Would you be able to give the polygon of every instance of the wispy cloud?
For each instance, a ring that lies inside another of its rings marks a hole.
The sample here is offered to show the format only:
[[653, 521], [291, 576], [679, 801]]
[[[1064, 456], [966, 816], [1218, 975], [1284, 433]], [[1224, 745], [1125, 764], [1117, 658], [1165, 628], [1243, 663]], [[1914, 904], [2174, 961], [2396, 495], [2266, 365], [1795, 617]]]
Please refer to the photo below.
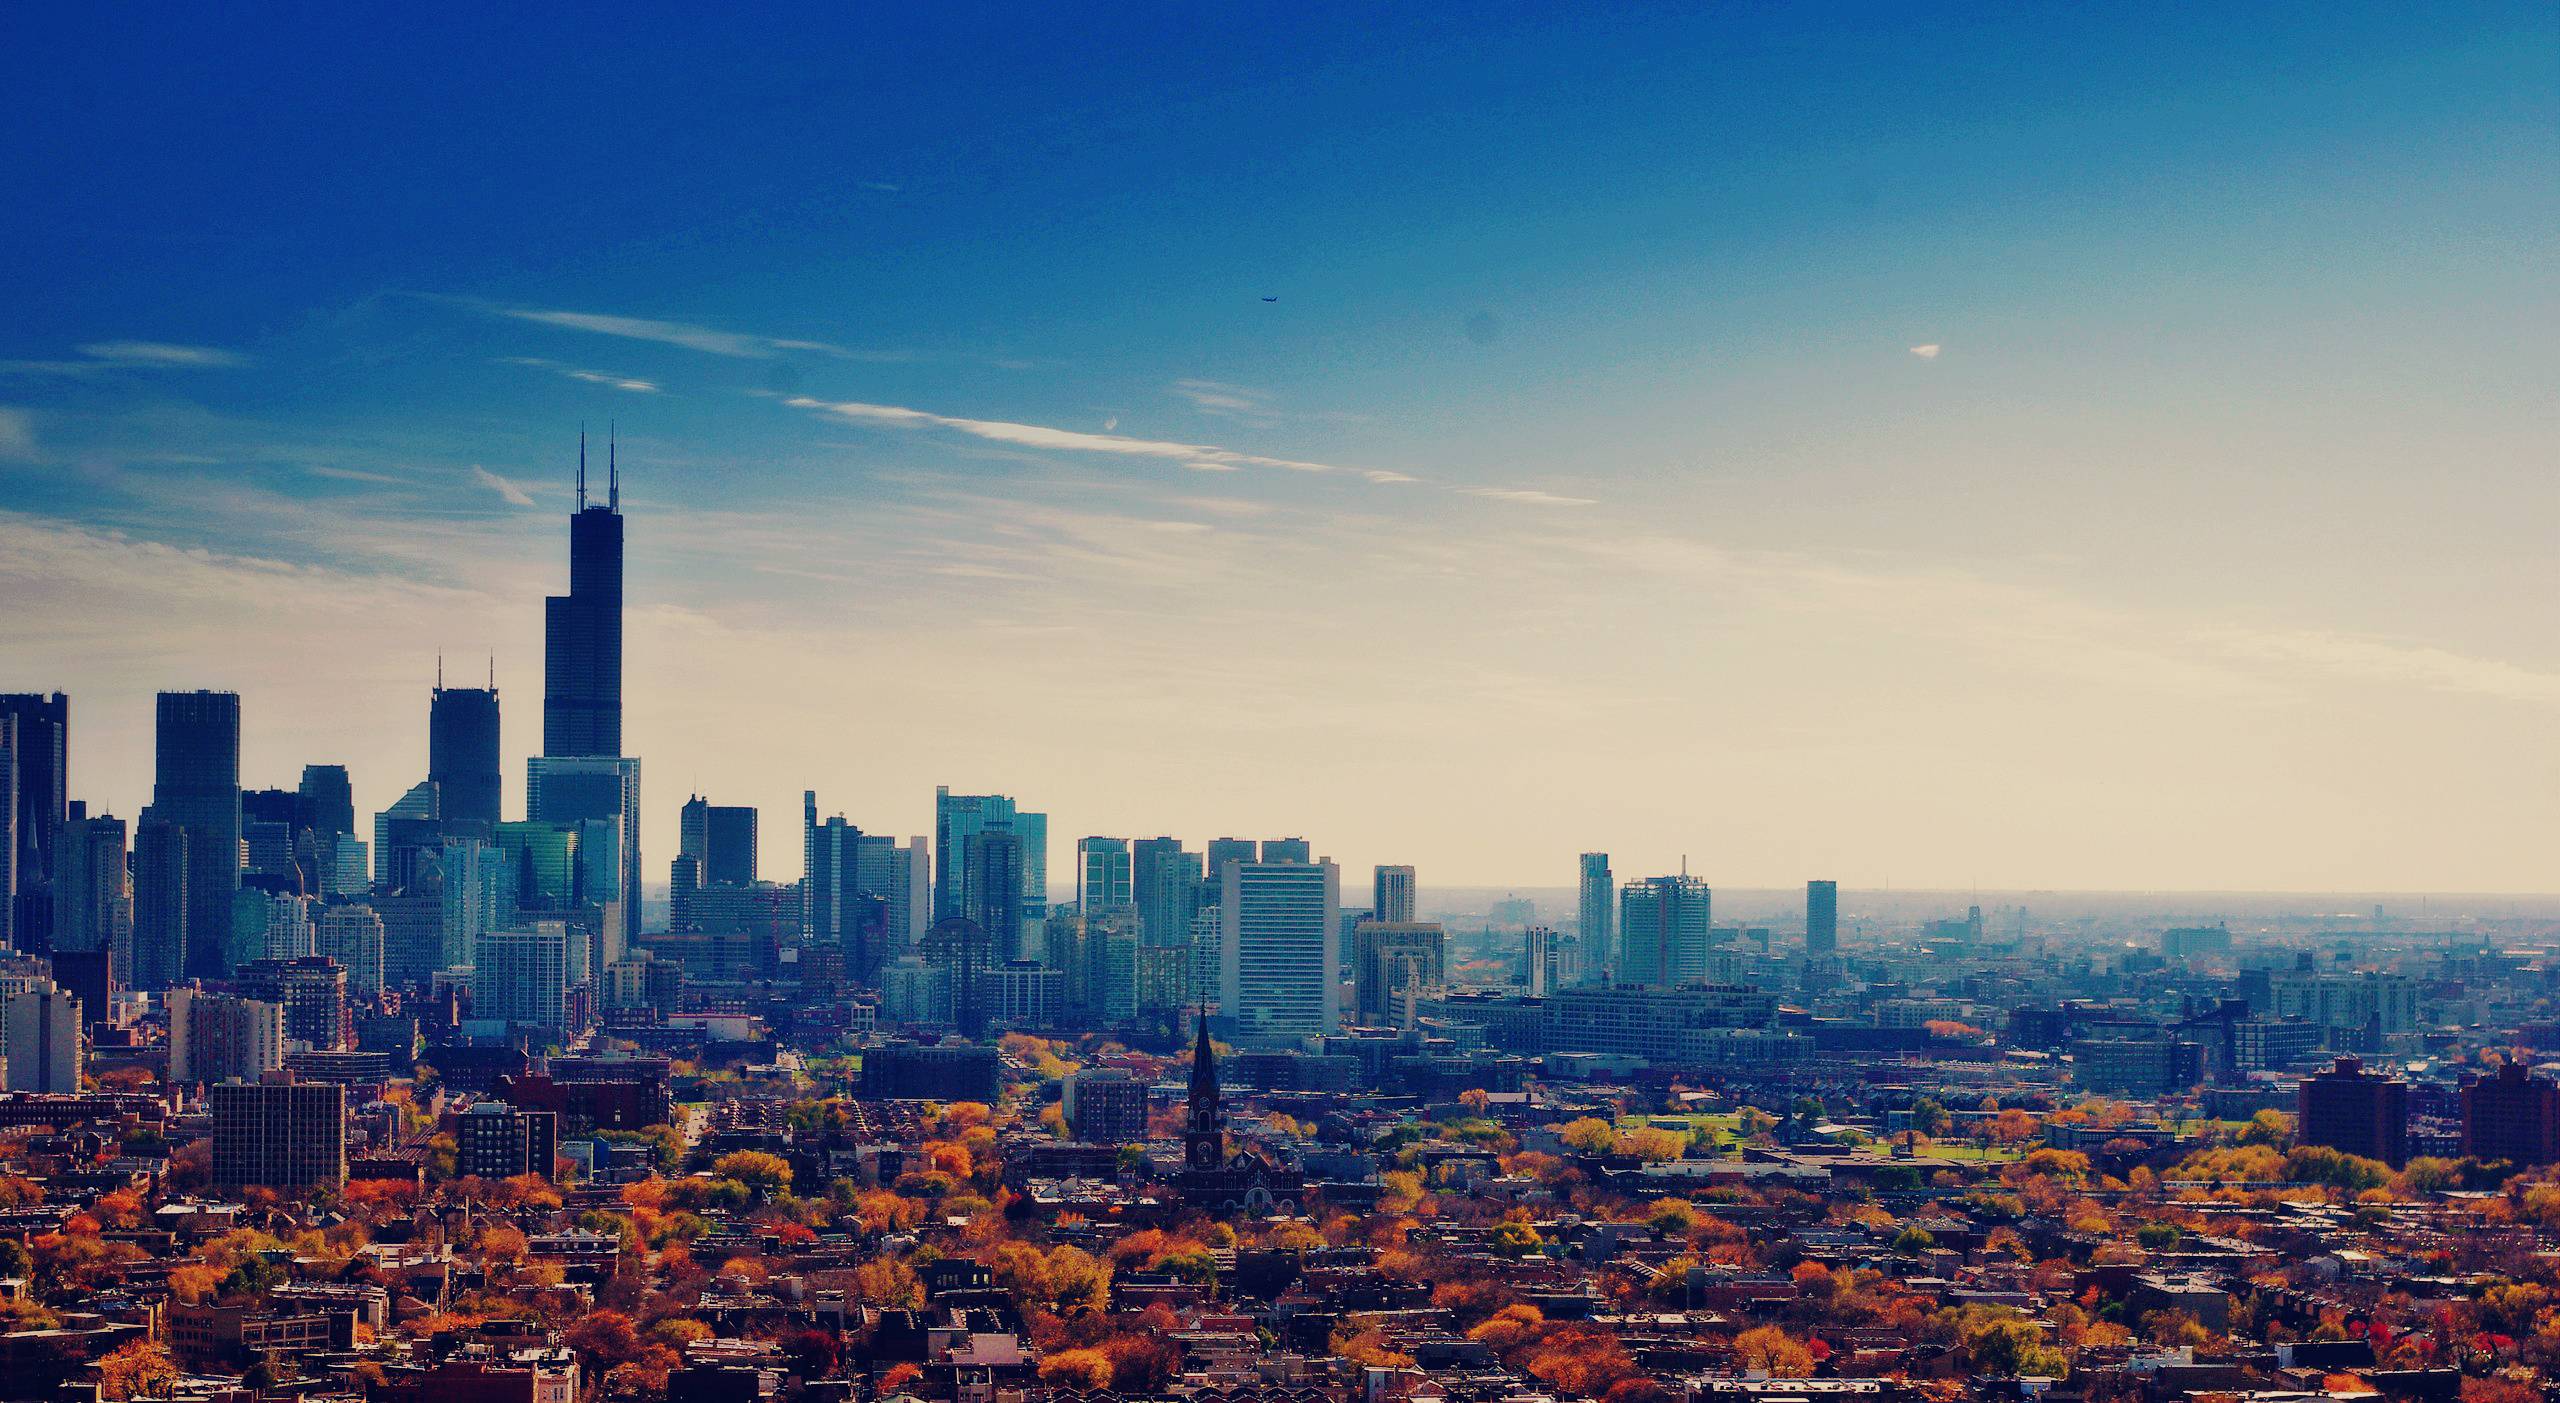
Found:
[[1095, 433], [1014, 422], [961, 418], [905, 407], [855, 402], [831, 402], [803, 396], [783, 400], [786, 405], [850, 423], [913, 430], [939, 430], [1018, 447], [1171, 462], [1199, 472], [1238, 472], [1250, 469], [1273, 469], [1299, 473], [1352, 476], [1376, 485], [1423, 484], [1489, 500], [1532, 506], [1571, 507], [1594, 505], [1594, 500], [1530, 489], [1438, 483], [1396, 470], [1334, 464], [1250, 453], [1211, 445]]
[[1170, 390], [1202, 413], [1268, 423], [1279, 416], [1266, 391], [1201, 379], [1184, 379], [1175, 382]]
[[2500, 659], [2475, 657], [2431, 645], [2315, 630], [2214, 629], [2199, 635], [2205, 643], [2240, 659], [2291, 663], [2362, 681], [2417, 687], [2426, 690], [2543, 704], [2560, 703], [2560, 673], [2536, 670]]
[[215, 369], [244, 367], [252, 362], [245, 354], [225, 349], [155, 341], [121, 340], [85, 344], [75, 348], [81, 359], [0, 361], [0, 373], [79, 376], [117, 369]]
[[1942, 349], [1941, 345], [1934, 343], [1927, 343], [1909, 347], [1910, 355], [1926, 360], [1933, 360], [1941, 354]]
[[225, 349], [149, 341], [110, 341], [79, 346], [80, 353], [96, 360], [118, 365], [190, 368], [236, 368], [250, 363], [247, 356]]
[[378, 484], [395, 485], [404, 483], [405, 479], [387, 474], [327, 465], [305, 465], [303, 470], [310, 475], [330, 479]]
[[790, 352], [806, 352], [857, 360], [896, 360], [906, 358], [897, 354], [858, 351], [821, 341], [735, 332], [689, 323], [569, 310], [498, 307], [491, 309], [499, 315], [533, 323], [615, 337], [661, 343], [718, 356], [748, 359], [771, 359]]
[[910, 429], [937, 429], [1021, 447], [1170, 461], [1196, 471], [1228, 472], [1264, 468], [1316, 474], [1353, 474], [1374, 482], [1407, 482], [1415, 480], [1401, 473], [1246, 453], [1216, 446], [1093, 433], [1011, 422], [960, 418], [910, 408], [855, 402], [830, 402], [803, 396], [783, 401], [791, 407], [816, 412], [850, 423]]
[[1537, 490], [1483, 486], [1466, 486], [1456, 490], [1473, 496], [1525, 505], [1561, 507], [1579, 507], [1596, 505], [1596, 499], [1569, 496]]
[[474, 484], [496, 492], [506, 502], [521, 507], [531, 507], [536, 504], [530, 494], [518, 484], [479, 465], [473, 465], [469, 470], [469, 478]]
[[662, 385], [648, 380], [585, 369], [538, 357], [500, 357], [500, 363], [545, 370], [570, 379], [632, 393], [657, 394], [662, 392]]
[[19, 461], [33, 461], [37, 456], [37, 446], [30, 415], [24, 410], [0, 406], [0, 460]]

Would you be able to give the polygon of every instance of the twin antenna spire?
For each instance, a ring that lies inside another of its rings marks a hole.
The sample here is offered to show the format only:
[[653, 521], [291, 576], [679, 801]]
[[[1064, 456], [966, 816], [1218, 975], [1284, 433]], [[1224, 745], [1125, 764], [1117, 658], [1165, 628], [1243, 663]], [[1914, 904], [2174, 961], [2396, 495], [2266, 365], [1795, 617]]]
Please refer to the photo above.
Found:
[[[619, 500], [617, 449], [618, 435], [616, 426], [609, 420], [608, 469], [608, 510], [618, 511]], [[587, 434], [583, 420], [580, 430], [577, 482], [577, 504], [580, 511], [586, 510], [587, 501], [586, 466]]]

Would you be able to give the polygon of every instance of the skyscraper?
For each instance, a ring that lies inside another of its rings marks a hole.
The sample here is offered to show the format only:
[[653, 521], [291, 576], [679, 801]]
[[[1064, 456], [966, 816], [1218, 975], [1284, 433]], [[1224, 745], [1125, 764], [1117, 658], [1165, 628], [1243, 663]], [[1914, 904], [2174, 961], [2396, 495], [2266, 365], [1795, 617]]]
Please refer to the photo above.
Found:
[[1340, 978], [1339, 868], [1331, 862], [1232, 862], [1220, 871], [1222, 895], [1220, 1005], [1238, 1045], [1291, 1047], [1307, 1037], [1334, 1035], [1341, 1027]]
[[1088, 916], [1133, 904], [1134, 896], [1130, 840], [1097, 836], [1080, 839], [1077, 844], [1077, 907]]
[[[881, 970], [913, 946], [913, 913], [923, 894], [915, 884], [915, 854], [886, 835], [865, 834], [838, 815], [808, 827], [803, 885], [804, 926], [809, 944], [843, 951], [848, 975], [862, 984], [877, 984]], [[814, 793], [809, 794], [807, 813], [814, 816]]]
[[449, 824], [473, 824], [470, 835], [484, 837], [502, 818], [501, 711], [499, 693], [494, 686], [479, 689], [443, 687], [440, 667], [437, 687], [431, 692], [428, 778], [439, 786], [444, 818]]
[[316, 834], [342, 835], [355, 833], [351, 779], [346, 766], [337, 764], [306, 764], [303, 768], [297, 792], [304, 821]]
[[1312, 861], [1312, 850], [1308, 840], [1297, 837], [1264, 840], [1260, 845], [1259, 856], [1263, 863], [1280, 863], [1287, 862], [1304, 863]]
[[1389, 924], [1408, 924], [1414, 922], [1416, 897], [1415, 869], [1409, 865], [1379, 865], [1374, 869], [1372, 915], [1376, 921]]
[[1835, 957], [1837, 952], [1837, 882], [1830, 880], [1812, 880], [1807, 883], [1806, 912], [1806, 954], [1808, 959], [1825, 960]]
[[543, 755], [620, 757], [623, 670], [622, 633], [624, 524], [618, 510], [618, 464], [609, 445], [607, 502], [601, 507], [589, 504], [586, 485], [585, 438], [581, 432], [576, 511], [571, 518], [570, 593], [547, 599]]
[[102, 815], [68, 822], [59, 833], [55, 853], [53, 948], [58, 951], [113, 950], [118, 970], [130, 971], [132, 958], [132, 894], [128, 871], [127, 828], [123, 819]]
[[1223, 837], [1210, 840], [1205, 847], [1205, 878], [1214, 890], [1221, 889], [1223, 867], [1232, 862], [1251, 862], [1259, 860], [1259, 847], [1254, 840]]
[[1188, 944], [1199, 907], [1203, 868], [1200, 854], [1186, 851], [1175, 837], [1136, 839], [1132, 844], [1132, 891], [1143, 945], [1154, 949]]
[[1008, 828], [988, 828], [969, 835], [964, 844], [964, 886], [960, 896], [962, 914], [979, 925], [993, 945], [999, 962], [1025, 954], [1021, 949], [1024, 915], [1022, 868], [1025, 848], [1020, 836]]
[[1579, 934], [1586, 976], [1603, 980], [1613, 978], [1620, 967], [1614, 923], [1617, 896], [1608, 853], [1585, 852], [1579, 858]]
[[1622, 890], [1619, 937], [1621, 960], [1616, 973], [1617, 982], [1667, 987], [1708, 977], [1708, 948], [1712, 938], [1710, 889], [1702, 880], [1684, 874], [1629, 881]]
[[[1046, 910], [1046, 814], [1021, 810], [1012, 797], [1001, 795], [955, 795], [944, 785], [936, 791], [936, 830], [932, 847], [937, 865], [933, 887], [934, 918], [968, 914], [965, 893], [968, 886], [969, 839], [977, 833], [1000, 830], [1017, 836], [1017, 906]], [[1001, 949], [1010, 950], [1019, 937], [1013, 932], [995, 932]]]
[[441, 787], [430, 778], [411, 786], [392, 805], [375, 815], [373, 849], [373, 882], [382, 887], [406, 887], [414, 876], [418, 852], [440, 849], [443, 840]]
[[745, 885], [757, 881], [758, 816], [753, 806], [715, 806], [699, 795], [690, 796], [680, 811], [679, 856], [697, 858], [701, 863], [699, 877], [703, 884]]
[[243, 864], [241, 804], [239, 784], [240, 704], [236, 692], [164, 692], [158, 696], [154, 801], [155, 816], [187, 830], [187, 872], [183, 956], [185, 973], [218, 979], [229, 972], [226, 953]]
[[[0, 948], [33, 948], [32, 943], [23, 947], [17, 930], [19, 870], [23, 859], [18, 834], [22, 822], [18, 804], [18, 732], [15, 716], [0, 713]], [[30, 870], [29, 881], [38, 880]]]
[[575, 935], [560, 921], [540, 921], [519, 929], [486, 931], [479, 938], [475, 954], [472, 987], [474, 1016], [555, 1033], [565, 1031], [569, 1025], [570, 947]]
[[133, 950], [129, 979], [131, 987], [142, 990], [164, 990], [178, 984], [184, 978], [190, 840], [185, 828], [158, 818], [156, 809], [146, 810], [136, 831], [133, 864], [134, 907]]
[[16, 911], [0, 914], [0, 929], [11, 930], [20, 948], [42, 948], [51, 922], [49, 884], [55, 875], [56, 837], [68, 814], [68, 699], [64, 693], [45, 694], [0, 694], [0, 717], [15, 720], [12, 761], [15, 792], [11, 818], [0, 827], [11, 828]]
[[[640, 760], [599, 755], [578, 757], [546, 755], [528, 760], [527, 820], [551, 824], [598, 822], [610, 826], [616, 852], [610, 883], [589, 882], [586, 899], [591, 902], [620, 901], [618, 925], [595, 967], [622, 957], [622, 951], [637, 941], [640, 928]], [[586, 851], [582, 842], [582, 857], [591, 873], [604, 875], [604, 853]]]

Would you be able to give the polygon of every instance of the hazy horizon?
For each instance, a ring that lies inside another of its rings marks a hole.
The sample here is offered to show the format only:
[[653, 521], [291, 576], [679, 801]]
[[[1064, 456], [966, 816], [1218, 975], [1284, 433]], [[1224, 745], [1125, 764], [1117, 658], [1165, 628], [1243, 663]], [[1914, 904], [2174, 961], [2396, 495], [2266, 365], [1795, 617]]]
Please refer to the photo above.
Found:
[[1605, 15], [1453, 9], [705, 17], [307, 13], [22, 11], [0, 64], [23, 118], [0, 132], [0, 171], [42, 199], [0, 237], [0, 689], [72, 695], [72, 796], [129, 817], [149, 799], [153, 692], [211, 686], [243, 694], [243, 783], [291, 786], [305, 762], [349, 764], [365, 816], [423, 776], [434, 670], [502, 689], [510, 816], [541, 729], [543, 596], [563, 590], [577, 435], [618, 433], [629, 538], [626, 747], [644, 763], [644, 878], [662, 884], [686, 793], [760, 807], [766, 874], [796, 879], [801, 791], [872, 832], [928, 834], [937, 783], [1049, 812], [1055, 876], [1081, 834], [1304, 836], [1364, 884], [1370, 863], [1414, 863], [1426, 891], [1571, 872], [1580, 850], [1738, 890], [1830, 876], [1847, 888], [2544, 894], [2560, 884], [2560, 489], [2551, 385], [2560, 363], [2560, 10], [2494, 5], [2244, 12], [1637, 9]]

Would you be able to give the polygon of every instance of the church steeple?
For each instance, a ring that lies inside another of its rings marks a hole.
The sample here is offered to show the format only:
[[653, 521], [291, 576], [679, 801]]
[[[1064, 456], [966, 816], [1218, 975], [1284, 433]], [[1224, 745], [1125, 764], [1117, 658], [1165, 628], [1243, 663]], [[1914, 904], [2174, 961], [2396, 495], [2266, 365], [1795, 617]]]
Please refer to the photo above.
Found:
[[1220, 1090], [1206, 1012], [1204, 1006], [1194, 1013], [1197, 1029], [1191, 1070], [1186, 1135], [1186, 1164], [1193, 1169], [1211, 1169], [1221, 1166], [1226, 1160]]

